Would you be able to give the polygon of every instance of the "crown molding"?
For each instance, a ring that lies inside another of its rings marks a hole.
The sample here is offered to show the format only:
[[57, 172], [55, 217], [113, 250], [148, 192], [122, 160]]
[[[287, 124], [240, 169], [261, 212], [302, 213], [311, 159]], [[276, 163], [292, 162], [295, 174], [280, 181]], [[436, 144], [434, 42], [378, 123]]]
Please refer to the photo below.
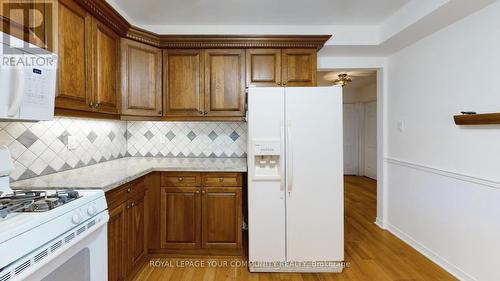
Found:
[[116, 32], [121, 36], [125, 36], [127, 32], [131, 27], [130, 23], [123, 17], [110, 5], [106, 1], [102, 0], [74, 0], [88, 11], [95, 17], [101, 21]]
[[321, 49], [327, 40], [330, 39], [331, 35], [160, 35], [160, 46], [163, 48], [316, 48], [317, 50]]
[[263, 48], [315, 48], [319, 51], [323, 46], [331, 37], [331, 35], [162, 35], [151, 32], [132, 25], [109, 4], [104, 0], [74, 0], [88, 10], [94, 16], [107, 25], [120, 35], [120, 36], [160, 48]]

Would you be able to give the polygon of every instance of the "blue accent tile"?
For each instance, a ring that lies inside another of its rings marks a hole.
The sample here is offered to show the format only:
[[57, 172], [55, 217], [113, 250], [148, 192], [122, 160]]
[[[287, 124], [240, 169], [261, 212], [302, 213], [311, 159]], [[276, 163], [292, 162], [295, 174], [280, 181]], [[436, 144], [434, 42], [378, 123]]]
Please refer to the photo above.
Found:
[[240, 137], [238, 133], [235, 131], [233, 131], [230, 135], [229, 137], [234, 141], [235, 141]]

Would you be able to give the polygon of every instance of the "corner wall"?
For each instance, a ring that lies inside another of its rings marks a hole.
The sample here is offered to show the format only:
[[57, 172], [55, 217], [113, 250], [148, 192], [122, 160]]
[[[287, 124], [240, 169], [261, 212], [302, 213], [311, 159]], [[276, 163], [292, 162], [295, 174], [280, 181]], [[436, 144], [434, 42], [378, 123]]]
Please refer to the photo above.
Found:
[[[386, 170], [387, 215], [384, 219], [388, 229], [429, 257], [462, 280], [500, 280], [500, 126], [460, 127], [455, 125], [452, 116], [462, 111], [500, 112], [500, 87], [498, 83], [500, 76], [500, 3], [496, 2], [482, 10], [402, 50], [388, 58], [388, 92], [387, 147]], [[397, 129], [402, 120], [403, 131]]]

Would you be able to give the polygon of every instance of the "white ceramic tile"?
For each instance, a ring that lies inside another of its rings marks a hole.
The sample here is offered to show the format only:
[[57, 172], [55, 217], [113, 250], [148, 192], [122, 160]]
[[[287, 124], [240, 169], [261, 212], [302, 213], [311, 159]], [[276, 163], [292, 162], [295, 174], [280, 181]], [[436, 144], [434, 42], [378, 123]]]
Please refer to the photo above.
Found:
[[34, 153], [29, 150], [26, 150], [16, 161], [20, 162], [22, 165], [29, 168], [32, 163], [37, 159], [37, 157]]
[[7, 131], [10, 135], [12, 137], [16, 139], [17, 138], [26, 130], [26, 128], [23, 123], [19, 123], [15, 122], [17, 123], [11, 123], [5, 127], [5, 131]]
[[[222, 156], [237, 157], [246, 157], [246, 123], [240, 122], [130, 122], [57, 117], [52, 121], [47, 121], [35, 123], [20, 123], [0, 122], [0, 145], [8, 145], [15, 163], [16, 171], [10, 175], [13, 180], [23, 179], [49, 172], [55, 172], [72, 167], [87, 165], [122, 157], [126, 155], [139, 156], [150, 155], [158, 157], [180, 157], [184, 156], [207, 157], [218, 157]], [[38, 138], [28, 150], [16, 139], [28, 129]], [[76, 149], [70, 151], [61, 140], [66, 141], [64, 137], [59, 138], [62, 134], [68, 134], [74, 137], [76, 145]], [[233, 140], [230, 137], [233, 132], [239, 135], [239, 139]], [[191, 140], [188, 136], [191, 132], [197, 136]], [[93, 142], [89, 141], [89, 134], [95, 135]], [[144, 136], [148, 131], [152, 134], [149, 139]], [[170, 139], [165, 136], [174, 133], [175, 137]], [[214, 133], [218, 136], [212, 139], [208, 136]], [[111, 131], [115, 137], [111, 140], [109, 136]], [[125, 137], [128, 129], [128, 141]]]

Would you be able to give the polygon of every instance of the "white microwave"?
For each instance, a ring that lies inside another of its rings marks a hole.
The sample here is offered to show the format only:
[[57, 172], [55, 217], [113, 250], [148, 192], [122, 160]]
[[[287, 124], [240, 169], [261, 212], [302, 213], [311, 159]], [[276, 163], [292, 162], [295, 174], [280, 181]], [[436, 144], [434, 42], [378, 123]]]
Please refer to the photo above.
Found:
[[54, 108], [57, 73], [57, 55], [2, 32], [0, 32], [0, 120], [7, 121], [31, 121], [52, 120], [54, 116]]

